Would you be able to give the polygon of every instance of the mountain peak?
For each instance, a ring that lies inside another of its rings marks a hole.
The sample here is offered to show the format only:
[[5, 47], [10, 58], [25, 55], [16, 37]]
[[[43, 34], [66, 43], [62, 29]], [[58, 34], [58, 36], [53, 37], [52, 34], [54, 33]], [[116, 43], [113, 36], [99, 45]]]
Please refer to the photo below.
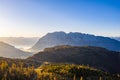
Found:
[[74, 32], [66, 33], [62, 31], [58, 32], [49, 33], [41, 38], [39, 40], [31, 49], [32, 50], [39, 51], [44, 49], [45, 48], [52, 47], [60, 45], [64, 45], [79, 46], [94, 46], [106, 48], [110, 50], [116, 51], [120, 51], [120, 42], [116, 40], [112, 39], [108, 37], [99, 36], [95, 36], [90, 34], [86, 34], [77, 32]]
[[58, 31], [51, 33], [47, 33], [46, 36], [54, 35], [55, 36], [62, 35], [66, 35], [66, 33], [62, 31]]

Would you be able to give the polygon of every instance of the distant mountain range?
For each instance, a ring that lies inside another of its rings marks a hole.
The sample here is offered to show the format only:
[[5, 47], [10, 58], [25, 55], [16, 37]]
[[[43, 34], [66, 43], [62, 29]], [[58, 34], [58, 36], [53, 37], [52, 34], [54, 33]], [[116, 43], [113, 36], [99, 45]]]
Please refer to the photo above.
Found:
[[112, 39], [108, 37], [96, 36], [88, 34], [79, 33], [77, 32], [73, 33], [73, 32], [68, 33], [62, 32], [52, 32], [54, 33], [49, 33], [44, 36], [41, 38], [39, 40], [31, 49], [33, 51], [39, 51], [45, 49], [43, 48], [53, 47], [59, 45], [65, 45], [80, 46], [94, 46], [101, 47], [111, 50], [116, 51], [120, 51], [120, 41], [118, 41], [114, 39]]
[[31, 54], [33, 53], [25, 52], [16, 48], [15, 47], [3, 42], [0, 42], [0, 57], [14, 58], [26, 58], [33, 55]]
[[0, 37], [0, 41], [7, 43], [14, 46], [18, 48], [29, 48], [35, 44], [39, 39], [38, 37]]
[[28, 60], [40, 62], [48, 62], [63, 63], [69, 63], [80, 64], [89, 65], [95, 67], [99, 69], [113, 73], [120, 73], [120, 52], [118, 52], [110, 51], [104, 48], [97, 47], [85, 46], [87, 47], [83, 46], [85, 47], [71, 46], [55, 46], [57, 47], [48, 48], [44, 49], [44, 51], [38, 53], [33, 56], [28, 58]]

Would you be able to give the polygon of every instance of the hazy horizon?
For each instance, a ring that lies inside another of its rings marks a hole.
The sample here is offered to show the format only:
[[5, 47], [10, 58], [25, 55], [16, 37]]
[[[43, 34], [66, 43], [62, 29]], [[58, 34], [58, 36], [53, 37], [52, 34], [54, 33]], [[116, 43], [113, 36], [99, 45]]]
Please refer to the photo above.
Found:
[[58, 31], [73, 32], [78, 32], [96, 35], [99, 36], [114, 37], [120, 36], [120, 1], [118, 0], [68, 0], [70, 1], [66, 0], [1, 0], [0, 3], [0, 37], [41, 37], [50, 32]]
[[[92, 35], [97, 36], [110, 37], [120, 37], [120, 36], [114, 36], [102, 35], [95, 34], [89, 33], [79, 32], [75, 31], [77, 32], [72, 31], [68, 32], [62, 31], [54, 31], [52, 32], [47, 32], [39, 36], [22, 36], [24, 35], [18, 36], [0, 36], [0, 38], [40, 38], [44, 36], [49, 33], [60, 32], [70, 33], [71, 32], [75, 33], [78, 32], [76, 33], [88, 34]], [[36, 35], [38, 35], [37, 33]]]

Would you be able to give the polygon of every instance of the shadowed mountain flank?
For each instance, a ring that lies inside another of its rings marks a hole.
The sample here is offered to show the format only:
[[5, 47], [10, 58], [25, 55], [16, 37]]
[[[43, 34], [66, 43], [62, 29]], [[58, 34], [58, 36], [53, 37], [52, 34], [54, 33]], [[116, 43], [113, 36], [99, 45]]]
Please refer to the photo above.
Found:
[[65, 63], [69, 63], [82, 64], [89, 65], [103, 70], [115, 73], [120, 73], [120, 53], [118, 52], [110, 51], [104, 48], [98, 47], [94, 47], [90, 46], [82, 47], [74, 46], [76, 47], [70, 46], [55, 46], [57, 47], [48, 48], [44, 49], [44, 51], [38, 53], [33, 56], [28, 58], [28, 59], [37, 61], [46, 62], [46, 61], [49, 62]]
[[101, 47], [111, 50], [116, 51], [120, 51], [120, 42], [118, 41], [107, 37], [97, 36], [92, 35], [88, 34], [79, 33], [75, 32], [76, 33], [69, 32], [71, 33], [59, 32], [55, 32], [53, 33], [49, 33], [44, 36], [41, 38], [39, 40], [31, 49], [31, 50], [38, 51], [43, 50], [45, 48], [52, 47], [60, 45], [64, 45], [79, 46], [94, 46]]

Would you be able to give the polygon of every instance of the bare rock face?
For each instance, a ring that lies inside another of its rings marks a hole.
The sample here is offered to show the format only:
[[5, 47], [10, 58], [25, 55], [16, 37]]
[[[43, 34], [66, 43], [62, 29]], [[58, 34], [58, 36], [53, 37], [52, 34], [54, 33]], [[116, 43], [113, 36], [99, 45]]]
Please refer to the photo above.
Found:
[[80, 46], [94, 46], [101, 47], [111, 50], [116, 51], [120, 51], [120, 41], [118, 41], [114, 39], [108, 38], [109, 37], [96, 36], [88, 34], [79, 33], [75, 32], [76, 33], [69, 32], [71, 33], [59, 32], [55, 32], [53, 33], [49, 33], [41, 38], [39, 40], [31, 49], [31, 50], [38, 51], [43, 50], [45, 48], [52, 47], [60, 45], [65, 45]]

